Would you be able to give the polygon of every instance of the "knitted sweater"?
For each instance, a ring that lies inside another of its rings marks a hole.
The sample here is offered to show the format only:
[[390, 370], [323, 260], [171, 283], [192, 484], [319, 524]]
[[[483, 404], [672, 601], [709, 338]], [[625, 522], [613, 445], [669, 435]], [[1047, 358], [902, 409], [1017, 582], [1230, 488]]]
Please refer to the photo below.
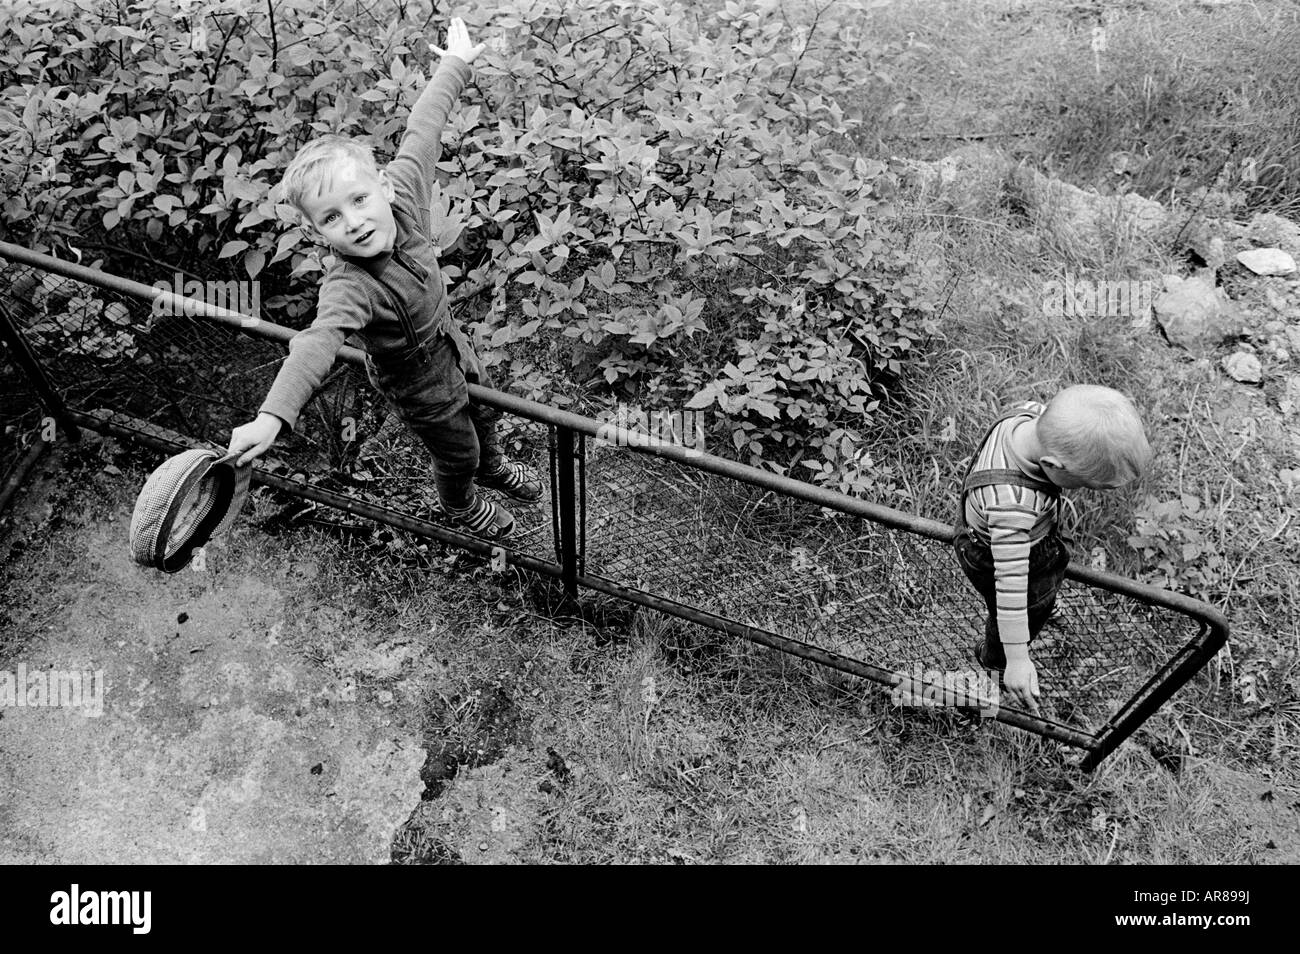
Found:
[[[1033, 544], [1044, 538], [1054, 528], [1057, 518], [1056, 497], [1027, 487], [1001, 484], [971, 489], [965, 496], [965, 520], [978, 539], [989, 544], [994, 564], [998, 633], [1003, 644], [1024, 644], [1029, 642], [1027, 602], [1030, 551]], [[1029, 477], [1046, 482], [1046, 476], [1038, 466], [1015, 452], [1011, 440], [1015, 428], [1040, 417], [1046, 406], [1035, 402], [1025, 402], [1022, 413], [998, 424], [978, 450], [970, 473], [990, 470], [1017, 469]]]
[[260, 410], [282, 419], [290, 430], [295, 427], [302, 408], [329, 371], [344, 341], [354, 333], [378, 366], [395, 365], [451, 326], [447, 298], [430, 233], [430, 187], [441, 152], [441, 135], [448, 116], [470, 75], [470, 67], [457, 57], [446, 56], [412, 110], [397, 156], [385, 169], [395, 191], [393, 206], [397, 235], [393, 250], [370, 257], [342, 255], [323, 277], [319, 291], [316, 315], [311, 325], [294, 335], [286, 358]]

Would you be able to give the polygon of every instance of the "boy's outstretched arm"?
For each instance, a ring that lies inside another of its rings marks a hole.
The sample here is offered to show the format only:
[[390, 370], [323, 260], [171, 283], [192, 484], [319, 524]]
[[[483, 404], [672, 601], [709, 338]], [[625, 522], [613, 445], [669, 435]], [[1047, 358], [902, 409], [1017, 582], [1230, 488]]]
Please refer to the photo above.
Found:
[[1030, 541], [1029, 534], [1036, 520], [1036, 514], [1029, 510], [1008, 507], [989, 509], [987, 514], [991, 553], [993, 557], [998, 632], [1006, 658], [1003, 685], [1014, 701], [1037, 715], [1039, 691], [1036, 669], [1029, 655], [1028, 589]]
[[431, 44], [431, 49], [443, 58], [426, 88], [412, 108], [397, 156], [388, 166], [386, 171], [399, 195], [410, 200], [419, 213], [422, 227], [428, 228], [428, 212], [430, 187], [441, 152], [441, 137], [448, 117], [470, 75], [470, 65], [484, 49], [484, 44], [472, 44], [463, 20], [453, 17], [449, 26], [445, 49]]
[[241, 466], [264, 453], [280, 435], [296, 428], [300, 412], [329, 371], [348, 336], [362, 330], [373, 318], [372, 302], [358, 287], [350, 283], [333, 283], [328, 276], [318, 297], [317, 314], [311, 325], [296, 334], [289, 344], [289, 356], [281, 367], [255, 419], [232, 430], [228, 453], [242, 453], [236, 465]]

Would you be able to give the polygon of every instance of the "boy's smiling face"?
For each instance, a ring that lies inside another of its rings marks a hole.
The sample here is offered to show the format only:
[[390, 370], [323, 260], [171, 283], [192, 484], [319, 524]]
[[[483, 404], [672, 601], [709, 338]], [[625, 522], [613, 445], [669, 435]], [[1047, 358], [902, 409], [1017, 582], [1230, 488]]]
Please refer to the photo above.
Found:
[[396, 228], [391, 205], [394, 198], [393, 186], [384, 173], [368, 169], [354, 160], [345, 158], [338, 161], [329, 175], [323, 178], [318, 189], [304, 196], [302, 200], [304, 223], [338, 253], [359, 257], [372, 257], [392, 250], [396, 237]]

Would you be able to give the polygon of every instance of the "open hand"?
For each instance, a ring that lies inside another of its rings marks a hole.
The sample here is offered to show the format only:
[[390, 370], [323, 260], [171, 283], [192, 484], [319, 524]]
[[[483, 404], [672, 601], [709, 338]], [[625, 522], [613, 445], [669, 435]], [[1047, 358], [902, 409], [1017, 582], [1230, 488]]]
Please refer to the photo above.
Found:
[[448, 30], [445, 50], [431, 43], [429, 48], [440, 56], [455, 56], [463, 60], [468, 66], [484, 50], [485, 44], [473, 44], [470, 39], [467, 28], [462, 18], [456, 17], [451, 19]]

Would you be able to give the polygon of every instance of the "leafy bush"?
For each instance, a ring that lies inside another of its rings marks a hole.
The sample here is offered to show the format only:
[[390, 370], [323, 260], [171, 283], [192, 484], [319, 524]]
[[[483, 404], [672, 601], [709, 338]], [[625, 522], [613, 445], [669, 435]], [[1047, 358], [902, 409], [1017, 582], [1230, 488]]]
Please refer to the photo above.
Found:
[[[509, 364], [509, 377], [543, 400], [563, 401], [572, 390], [564, 364], [586, 363], [600, 387], [659, 406], [718, 408], [716, 435], [750, 461], [782, 472], [801, 459], [819, 483], [861, 490], [863, 428], [889, 384], [934, 334], [932, 270], [916, 258], [891, 212], [894, 171], [851, 150], [864, 121], [835, 98], [869, 76], [861, 37], [852, 36], [860, 4], [831, 2], [791, 22], [773, 1], [738, 0], [708, 15], [683, 2], [505, 0], [470, 16], [471, 35], [492, 41], [448, 126], [433, 212], [448, 279], [492, 303], [469, 322], [489, 364]], [[298, 145], [328, 130], [364, 136], [390, 156], [427, 77], [428, 42], [444, 35], [443, 11], [400, 1], [322, 11], [314, 0], [276, 0], [258, 8], [233, 0], [178, 0], [120, 5], [94, 0], [20, 1], [0, 14], [0, 134], [6, 144], [4, 218], [33, 244], [100, 232], [110, 242], [170, 263], [196, 255], [237, 265], [279, 293], [264, 296], [273, 319], [303, 325], [312, 305], [311, 274], [328, 263], [289, 222], [273, 188]]]

